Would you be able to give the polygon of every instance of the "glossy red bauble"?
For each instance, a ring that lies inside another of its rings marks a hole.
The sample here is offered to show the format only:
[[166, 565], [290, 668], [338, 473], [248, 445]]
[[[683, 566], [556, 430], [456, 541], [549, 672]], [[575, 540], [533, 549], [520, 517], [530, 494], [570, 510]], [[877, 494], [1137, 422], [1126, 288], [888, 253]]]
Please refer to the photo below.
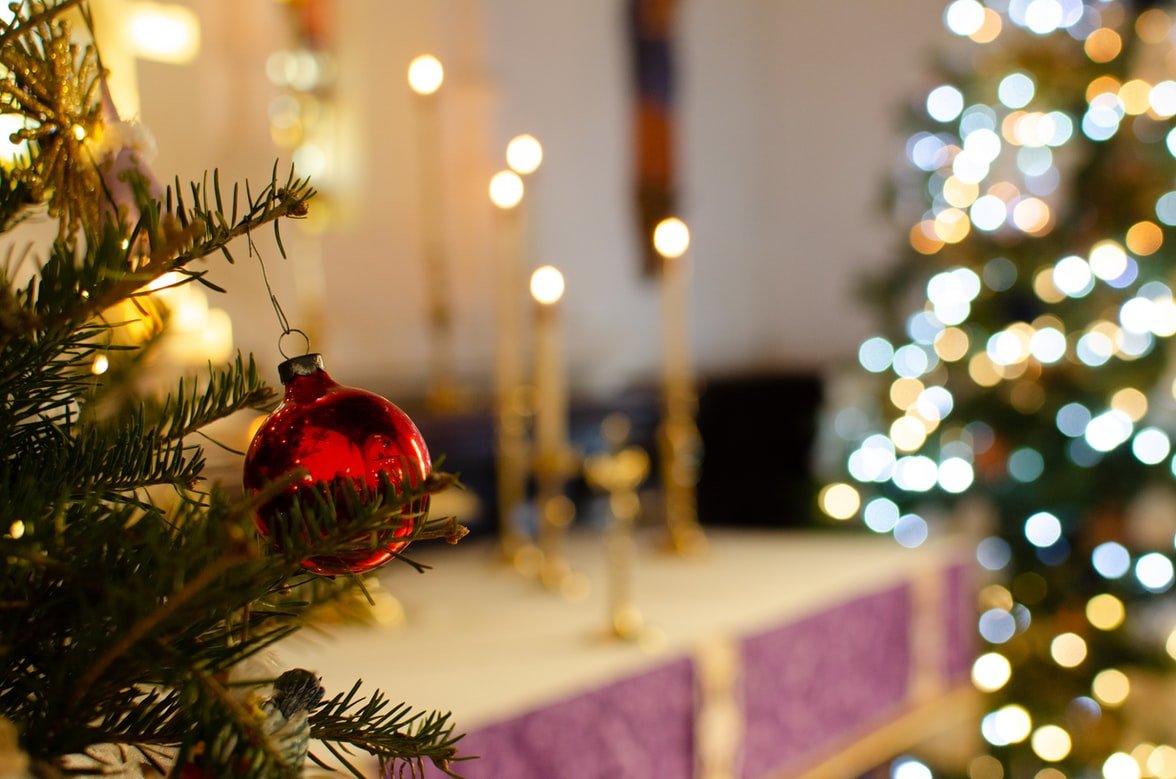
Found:
[[[251, 494], [300, 467], [308, 474], [282, 495], [263, 504], [254, 520], [260, 535], [270, 539], [272, 524], [281, 512], [290, 510], [290, 495], [318, 483], [351, 478], [358, 486], [376, 489], [383, 473], [399, 488], [421, 487], [432, 466], [426, 444], [412, 420], [393, 403], [374, 393], [337, 384], [324, 370], [321, 355], [313, 354], [286, 361], [278, 368], [285, 388], [284, 400], [256, 432], [245, 457], [244, 486]], [[310, 571], [326, 575], [360, 574], [384, 564], [405, 547], [414, 527], [410, 516], [423, 517], [428, 498], [424, 495], [372, 539], [366, 534], [356, 540], [355, 548], [333, 556], [312, 556], [301, 564]]]

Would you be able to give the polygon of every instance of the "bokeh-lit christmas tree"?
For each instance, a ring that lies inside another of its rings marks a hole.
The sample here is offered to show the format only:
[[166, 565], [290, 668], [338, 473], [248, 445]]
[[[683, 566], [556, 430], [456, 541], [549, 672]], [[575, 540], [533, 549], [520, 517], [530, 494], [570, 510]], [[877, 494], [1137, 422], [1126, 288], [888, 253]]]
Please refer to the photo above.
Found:
[[849, 476], [828, 484], [820, 494], [821, 509], [836, 520], [856, 520], [906, 546], [918, 546], [962, 515], [988, 517], [975, 549], [979, 565], [993, 574], [980, 591], [979, 650], [972, 681], [989, 695], [980, 730], [990, 754], [976, 756], [967, 769], [974, 779], [1081, 776], [1176, 777], [1176, 736], [1168, 677], [1176, 651], [1173, 557], [1176, 514], [1172, 437], [1176, 432], [1176, 299], [1176, 51], [1171, 11], [1143, 0], [954, 0], [944, 9], [944, 24], [957, 37], [944, 47], [933, 88], [913, 107], [904, 170], [894, 180], [891, 206], [908, 231], [897, 263], [868, 287], [883, 316], [884, 330], [862, 342], [858, 356], [872, 391], [849, 390], [829, 424]]

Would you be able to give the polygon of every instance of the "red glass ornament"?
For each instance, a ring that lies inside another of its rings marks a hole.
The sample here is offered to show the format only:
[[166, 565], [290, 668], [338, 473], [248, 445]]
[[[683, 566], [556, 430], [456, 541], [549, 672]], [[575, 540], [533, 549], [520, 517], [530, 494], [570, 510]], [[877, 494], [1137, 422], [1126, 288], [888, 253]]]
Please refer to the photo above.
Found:
[[[432, 466], [426, 444], [412, 420], [393, 403], [374, 393], [338, 384], [325, 372], [321, 355], [311, 354], [285, 361], [278, 368], [285, 390], [284, 399], [258, 430], [250, 444], [244, 463], [244, 488], [252, 493], [301, 466], [308, 474], [283, 495], [264, 503], [254, 518], [259, 534], [268, 539], [271, 525], [278, 513], [289, 509], [289, 496], [316, 483], [343, 478], [353, 478], [358, 486], [377, 488], [382, 473], [397, 487], [421, 487]], [[366, 535], [357, 539], [356, 550], [330, 556], [315, 556], [301, 562], [306, 569], [322, 575], [359, 574], [381, 566], [408, 544], [404, 538], [412, 533], [413, 523], [407, 516], [423, 517], [429, 497], [423, 496], [404, 510], [404, 516], [391, 518], [388, 530], [380, 532], [373, 543]]]

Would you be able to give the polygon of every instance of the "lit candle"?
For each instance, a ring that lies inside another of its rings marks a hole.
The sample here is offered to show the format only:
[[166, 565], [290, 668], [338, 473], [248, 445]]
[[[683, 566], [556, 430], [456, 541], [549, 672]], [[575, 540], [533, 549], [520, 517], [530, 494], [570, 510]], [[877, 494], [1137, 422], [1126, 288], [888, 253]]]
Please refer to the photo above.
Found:
[[413, 59], [408, 68], [408, 82], [411, 89], [419, 98], [417, 130], [418, 134], [417, 149], [419, 156], [423, 239], [426, 256], [431, 260], [441, 253], [441, 224], [440, 220], [441, 192], [440, 188], [441, 162], [439, 139], [439, 121], [436, 96], [443, 82], [444, 72], [440, 61], [432, 55], [424, 54]]
[[496, 209], [495, 251], [497, 288], [497, 330], [494, 380], [495, 392], [497, 507], [501, 551], [509, 561], [521, 566], [520, 552], [526, 547], [526, 537], [515, 521], [515, 510], [524, 499], [527, 480], [525, 411], [520, 391], [523, 385], [521, 299], [524, 257], [524, 237], [522, 203], [524, 188], [522, 180], [514, 171], [506, 170], [493, 175], [489, 187], [489, 196]]
[[687, 338], [687, 287], [684, 264], [684, 256], [689, 246], [690, 238], [688, 227], [682, 220], [673, 217], [662, 220], [655, 229], [653, 239], [655, 249], [663, 259], [661, 283], [662, 298], [663, 374], [663, 389], [671, 403], [690, 388], [690, 373]]
[[547, 265], [534, 270], [530, 282], [531, 293], [536, 302], [534, 383], [535, 387], [535, 443], [538, 457], [541, 462], [556, 462], [565, 450], [567, 438], [567, 393], [563, 368], [557, 304], [564, 292], [565, 285], [562, 273], [553, 266]]
[[524, 182], [515, 172], [508, 170], [496, 173], [490, 180], [489, 196], [497, 212], [495, 239], [498, 314], [496, 387], [497, 401], [507, 403], [522, 381], [521, 356], [519, 346], [521, 339], [520, 303], [519, 299], [524, 257], [523, 215], [520, 207], [524, 194]]
[[418, 97], [417, 148], [419, 163], [419, 188], [426, 305], [431, 336], [430, 355], [432, 359], [430, 382], [432, 398], [440, 408], [448, 405], [453, 394], [451, 322], [443, 240], [441, 179], [442, 167], [437, 96], [444, 79], [444, 70], [439, 60], [431, 54], [423, 54], [413, 59], [408, 68], [408, 85]]
[[694, 420], [695, 400], [688, 348], [687, 278], [683, 260], [691, 238], [686, 224], [677, 218], [667, 218], [658, 223], [653, 235], [654, 248], [663, 259], [662, 275], [663, 355], [663, 403], [659, 442], [665, 519], [671, 548], [678, 553], [695, 554], [705, 549], [705, 538], [697, 520], [695, 486], [697, 478], [696, 463], [699, 447], [698, 431]]

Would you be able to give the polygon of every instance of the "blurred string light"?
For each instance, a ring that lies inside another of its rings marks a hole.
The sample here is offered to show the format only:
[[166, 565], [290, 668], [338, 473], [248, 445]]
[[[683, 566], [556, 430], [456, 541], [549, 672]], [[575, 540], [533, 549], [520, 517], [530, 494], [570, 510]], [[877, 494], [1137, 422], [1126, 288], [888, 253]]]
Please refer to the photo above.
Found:
[[[1006, 36], [1069, 35], [1097, 70], [1080, 82], [1084, 100], [1061, 99], [1054, 73], [1037, 69], [1031, 57], [985, 75], [994, 88], [981, 97], [969, 77], [943, 77], [920, 104], [925, 128], [909, 135], [904, 149], [914, 175], [899, 195], [899, 213], [909, 214], [908, 242], [916, 254], [940, 256], [923, 293], [893, 331], [864, 339], [857, 354], [861, 367], [884, 381], [884, 400], [877, 410], [864, 406], [846, 439], [853, 499], [839, 504], [823, 492], [826, 514], [859, 517], [868, 529], [908, 546], [922, 544], [930, 531], [925, 510], [908, 507], [968, 493], [977, 483], [1002, 491], [1042, 480], [1056, 449], [1047, 441], [992, 435], [992, 428], [957, 418], [984, 397], [1023, 414], [1045, 414], [1071, 467], [1089, 468], [1115, 457], [1176, 472], [1171, 411], [1176, 379], [1165, 377], [1162, 396], [1150, 386], [1119, 386], [1099, 396], [1092, 379], [1081, 394], [1055, 401], [1046, 395], [1051, 376], [1098, 374], [1166, 348], [1161, 341], [1176, 336], [1176, 297], [1155, 256], [1164, 257], [1166, 229], [1176, 227], [1176, 184], [1140, 191], [1148, 209], [1111, 233], [1082, 232], [1081, 243], [1041, 242], [1033, 253], [1019, 251], [1021, 239], [1049, 237], [1068, 215], [1063, 176], [1074, 171], [1075, 145], [1111, 144], [1124, 133], [1176, 158], [1176, 80], [1156, 68], [1139, 77], [1125, 69], [1126, 35], [1170, 49], [1173, 26], [1170, 13], [1157, 7], [1139, 14], [1134, 31], [1124, 24], [1121, 4], [1099, 0], [949, 0], [942, 21], [951, 33], [984, 45]], [[1025, 706], [1012, 702], [983, 716], [980, 735], [994, 747], [1022, 744], [1046, 764], [1073, 760], [1080, 727], [1130, 699], [1131, 681], [1086, 642], [1125, 625], [1131, 608], [1121, 595], [1098, 591], [1083, 604], [1085, 621], [1056, 626], [1047, 613], [1037, 626], [1052, 632], [1034, 640], [1060, 668], [1089, 668], [1094, 681], [1067, 706], [1065, 719], [1037, 721]], [[1048, 565], [1079, 554], [1109, 590], [1166, 593], [1176, 584], [1171, 550], [1132, 552], [1121, 542], [1105, 540], [1087, 552], [1078, 537], [1078, 518], [1045, 505], [1024, 510], [1020, 528], [984, 537], [976, 546], [976, 560], [985, 570], [1005, 573], [1026, 550]], [[1016, 677], [1031, 613], [1044, 598], [1022, 576], [982, 597], [977, 629], [990, 648], [972, 664], [972, 684], [983, 693], [1006, 689]], [[1109, 779], [1176, 776], [1176, 746], [1124, 744], [1122, 752], [1098, 756], [1094, 774]], [[1001, 761], [983, 755], [971, 761], [970, 779], [1005, 779]], [[1038, 765], [1034, 779], [1065, 779], [1071, 769]], [[1013, 318], [992, 308], [1016, 300]], [[969, 257], [971, 245], [993, 252], [985, 258]], [[1165, 648], [1176, 659], [1175, 626]]]
[[984, 739], [994, 746], [1006, 746], [1024, 741], [1030, 734], [1032, 730], [1032, 719], [1030, 713], [1022, 706], [1015, 704], [1010, 704], [984, 716], [981, 722], [981, 733]]
[[1002, 688], [1007, 684], [1012, 674], [1012, 666], [1008, 659], [1002, 654], [995, 652], [990, 652], [981, 655], [975, 660], [972, 667], [971, 676], [973, 684], [977, 689], [986, 692], [993, 692]]

